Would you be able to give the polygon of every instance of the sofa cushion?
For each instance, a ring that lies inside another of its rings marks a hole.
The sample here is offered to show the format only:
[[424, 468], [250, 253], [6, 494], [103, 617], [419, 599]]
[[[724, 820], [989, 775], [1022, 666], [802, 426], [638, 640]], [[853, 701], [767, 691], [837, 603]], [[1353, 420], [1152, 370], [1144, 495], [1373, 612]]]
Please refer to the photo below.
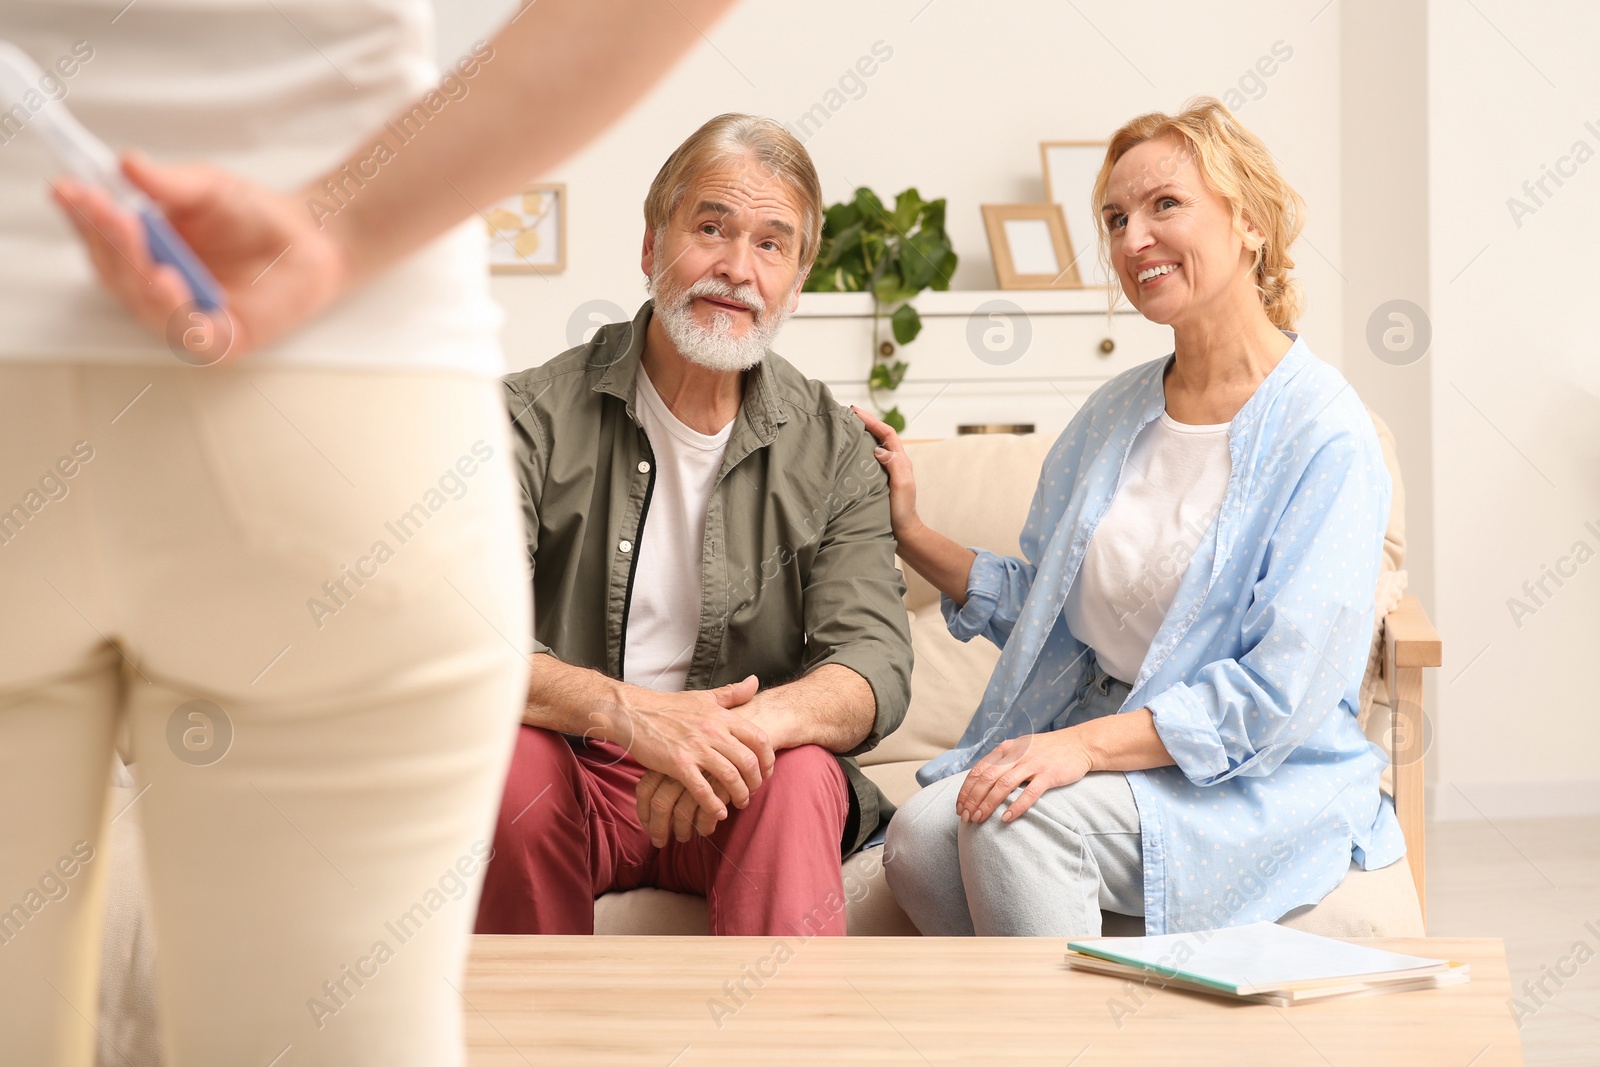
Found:
[[[1328, 937], [1423, 937], [1425, 932], [1409, 864], [1403, 859], [1387, 867], [1368, 872], [1353, 863], [1343, 882], [1317, 904], [1296, 909], [1278, 920], [1283, 925]], [[646, 888], [604, 895], [596, 901], [596, 934], [701, 935], [707, 932], [706, 903], [702, 897]], [[897, 903], [884, 876], [881, 846], [852, 855], [843, 868], [848, 935], [853, 936], [914, 936], [919, 932]], [[1102, 912], [1103, 936], [1139, 936], [1145, 931], [1142, 918]]]
[[[962, 643], [949, 634], [937, 601], [911, 611], [910, 624], [914, 653], [910, 706], [902, 726], [857, 760], [865, 771], [876, 765], [914, 760], [920, 765], [955, 745], [979, 704], [1000, 653], [998, 648], [984, 638]], [[890, 795], [896, 805], [905, 798]]]
[[921, 788], [914, 775], [927, 761], [919, 758], [863, 767], [863, 771], [870, 780], [880, 788], [888, 799], [898, 808], [903, 805]]
[[707, 903], [705, 897], [646, 887], [619, 892], [606, 893], [595, 900], [595, 933], [608, 935], [704, 935], [708, 933]]
[[[1375, 595], [1374, 631], [1360, 693], [1360, 724], [1368, 737], [1387, 752], [1391, 751], [1392, 727], [1392, 710], [1389, 705], [1387, 668], [1385, 663], [1382, 631], [1384, 619], [1399, 603], [1407, 589], [1408, 575], [1404, 569], [1405, 553], [1404, 489], [1393, 435], [1382, 419], [1370, 411], [1387, 467], [1391, 475], [1393, 495]], [[1385, 769], [1382, 785], [1385, 792], [1392, 793], [1393, 767]]]
[[[604, 894], [595, 901], [595, 933], [607, 935], [703, 935], [708, 933], [708, 911], [704, 897], [651, 888]], [[860, 851], [845, 861], [842, 870], [848, 935], [855, 936], [914, 936], [919, 932], [898, 905], [884, 876], [881, 846]]]
[[[906, 452], [913, 465], [917, 489], [917, 509], [924, 522], [969, 547], [980, 547], [1005, 555], [1017, 555], [1020, 550], [1018, 536], [1025, 521], [1046, 455], [1056, 439], [1045, 434], [994, 434], [905, 443]], [[939, 591], [914, 571], [904, 567], [907, 589], [904, 603], [911, 611], [939, 603]]]
[[1278, 920], [1282, 924], [1307, 932], [1333, 937], [1423, 937], [1425, 933], [1419, 901], [1409, 862], [1403, 858], [1388, 866], [1369, 872], [1353, 863], [1342, 882], [1318, 903], [1295, 909]]
[[1403, 568], [1405, 560], [1405, 519], [1404, 515], [1405, 493], [1395, 439], [1392, 432], [1382, 418], [1368, 409], [1376, 431], [1386, 466], [1391, 476], [1392, 486], [1391, 508], [1388, 525], [1385, 532], [1383, 570], [1397, 571]]
[[844, 864], [844, 883], [847, 902], [847, 931], [849, 936], [917, 936], [919, 932], [897, 902], [887, 882], [883, 863], [884, 847], [880, 846], [858, 852]]
[[[1277, 920], [1280, 924], [1321, 936], [1355, 938], [1425, 936], [1423, 921], [1409, 863], [1403, 859], [1383, 868], [1368, 872], [1353, 863], [1342, 882], [1318, 903], [1295, 909]], [[1143, 918], [1103, 912], [1103, 936], [1141, 936], [1144, 932]]]

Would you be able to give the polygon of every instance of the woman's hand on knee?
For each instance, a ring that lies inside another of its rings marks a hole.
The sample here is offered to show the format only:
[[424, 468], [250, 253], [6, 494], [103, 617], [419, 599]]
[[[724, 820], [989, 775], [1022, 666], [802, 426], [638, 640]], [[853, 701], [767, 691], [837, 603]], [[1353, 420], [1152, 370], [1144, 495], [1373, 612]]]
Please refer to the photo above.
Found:
[[1026, 812], [1046, 790], [1075, 783], [1092, 769], [1089, 753], [1073, 730], [1068, 729], [1024, 736], [1003, 742], [976, 764], [969, 773], [956, 799], [957, 812], [964, 823], [983, 823], [1001, 806], [1015, 789], [1022, 787], [1022, 793], [1006, 807], [1001, 820], [1010, 822]]

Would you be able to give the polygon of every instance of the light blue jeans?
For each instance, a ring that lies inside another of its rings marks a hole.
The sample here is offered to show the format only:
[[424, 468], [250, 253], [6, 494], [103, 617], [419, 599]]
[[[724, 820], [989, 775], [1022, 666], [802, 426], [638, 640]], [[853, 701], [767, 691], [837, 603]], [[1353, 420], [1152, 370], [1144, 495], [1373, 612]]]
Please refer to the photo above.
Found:
[[[1029, 811], [1009, 824], [1000, 819], [1003, 806], [981, 824], [963, 824], [954, 804], [967, 775], [955, 774], [923, 789], [898, 810], [888, 828], [884, 859], [886, 877], [900, 905], [925, 936], [1099, 936], [1102, 926], [1101, 909], [1136, 916], [1144, 914], [1140, 821], [1135, 800], [1123, 772], [1092, 772], [1077, 783], [1046, 791]], [[1082, 718], [1116, 713], [1128, 695], [1129, 685], [1106, 674], [1096, 663], [1072, 700]]]

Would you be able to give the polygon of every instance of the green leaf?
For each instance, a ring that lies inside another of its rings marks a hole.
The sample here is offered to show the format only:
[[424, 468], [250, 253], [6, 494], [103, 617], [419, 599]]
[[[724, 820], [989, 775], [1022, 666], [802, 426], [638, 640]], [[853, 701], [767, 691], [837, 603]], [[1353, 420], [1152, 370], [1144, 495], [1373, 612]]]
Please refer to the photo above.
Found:
[[949, 247], [946, 237], [938, 232], [925, 229], [920, 231], [903, 244], [902, 257], [902, 272], [906, 287], [915, 293], [929, 285], [935, 277]]
[[863, 289], [862, 281], [865, 273], [857, 260], [853, 259], [850, 263], [840, 265], [836, 272], [838, 283], [837, 292], [859, 292]]
[[901, 192], [896, 199], [896, 205], [891, 220], [892, 227], [902, 235], [910, 233], [924, 205], [916, 189], [912, 187]]
[[866, 187], [856, 189], [853, 206], [861, 218], [869, 220], [875, 225], [880, 224], [887, 214], [881, 201], [871, 189]]
[[917, 291], [908, 287], [897, 271], [889, 270], [874, 282], [872, 290], [879, 303], [887, 307], [902, 303], [915, 295]]
[[896, 361], [892, 363], [875, 363], [869, 376], [868, 383], [873, 390], [880, 391], [892, 391], [898, 388], [910, 366], [905, 361]]
[[[858, 226], [842, 234], [839, 240], [825, 245], [807, 280], [805, 288], [811, 291], [827, 291], [850, 292], [863, 290], [869, 277], [859, 240], [862, 233]], [[817, 279], [824, 275], [829, 279], [826, 284]]]
[[937, 291], [948, 291], [951, 279], [958, 263], [958, 257], [953, 250], [947, 252], [930, 286]]
[[944, 232], [946, 212], [946, 201], [943, 197], [925, 203], [922, 218], [922, 229], [936, 231], [942, 235]]
[[840, 232], [860, 221], [860, 213], [853, 203], [843, 202], [832, 206], [826, 209], [824, 220], [824, 235]]
[[848, 254], [860, 248], [863, 235], [862, 226], [859, 222], [843, 229], [828, 243], [827, 247], [831, 262], [839, 262]]
[[916, 338], [923, 326], [919, 314], [911, 304], [905, 302], [890, 317], [896, 342], [902, 345], [908, 344]]
[[897, 433], [904, 432], [906, 426], [906, 422], [904, 417], [897, 406], [882, 414], [883, 421], [895, 430]]
[[881, 272], [890, 251], [881, 232], [872, 224], [864, 222], [860, 240], [860, 251], [862, 266], [861, 289], [869, 288], [875, 272]]

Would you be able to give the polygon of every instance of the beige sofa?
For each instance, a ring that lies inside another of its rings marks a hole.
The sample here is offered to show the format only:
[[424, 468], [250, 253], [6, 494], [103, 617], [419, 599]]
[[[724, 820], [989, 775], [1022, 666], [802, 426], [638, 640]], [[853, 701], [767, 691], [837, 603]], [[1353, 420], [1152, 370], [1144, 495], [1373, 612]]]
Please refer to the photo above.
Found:
[[[860, 760], [864, 770], [897, 805], [917, 791], [914, 772], [929, 759], [954, 745], [977, 705], [1000, 652], [982, 638], [963, 644], [948, 635], [935, 589], [908, 570], [905, 603], [910, 616], [915, 656], [910, 709], [902, 727]], [[1054, 439], [1041, 435], [991, 435], [907, 444], [917, 476], [919, 510], [927, 523], [965, 544], [1017, 555], [1019, 535], [1045, 455]], [[1343, 883], [1319, 904], [1284, 916], [1285, 925], [1332, 936], [1422, 936], [1423, 922], [1420, 899], [1410, 865], [1405, 860], [1371, 873], [1353, 866]], [[1393, 736], [1382, 639], [1383, 622], [1401, 602], [1404, 586], [1403, 492], [1390, 432], [1374, 417], [1396, 488], [1375, 606], [1379, 622], [1363, 690], [1364, 724], [1370, 737], [1387, 747]], [[650, 888], [603, 895], [596, 904], [596, 932], [611, 934], [690, 934], [707, 932], [704, 899]], [[851, 935], [915, 935], [916, 930], [894, 899], [882, 872], [882, 846], [852, 856], [844, 865], [848, 930]], [[1107, 913], [1104, 929], [1109, 934], [1142, 932], [1142, 921]], [[1408, 830], [1408, 844], [1420, 854], [1421, 817]], [[1410, 767], [1420, 785], [1420, 762]]]

